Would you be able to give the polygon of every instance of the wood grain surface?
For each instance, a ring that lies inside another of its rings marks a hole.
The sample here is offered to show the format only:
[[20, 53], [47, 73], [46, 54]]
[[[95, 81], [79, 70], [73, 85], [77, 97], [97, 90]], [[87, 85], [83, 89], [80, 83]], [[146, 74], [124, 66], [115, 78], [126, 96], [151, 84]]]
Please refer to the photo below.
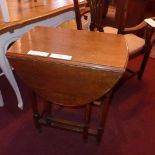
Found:
[[[21, 0], [20, 2], [17, 0], [7, 0], [8, 10], [9, 10], [10, 22], [7, 23], [3, 22], [1, 10], [0, 13], [0, 34], [4, 33], [5, 32], [14, 30], [15, 28], [19, 28], [25, 25], [39, 21], [44, 20], [49, 18], [63, 13], [73, 9], [73, 1], [71, 0], [37, 0], [37, 2], [26, 0]], [[81, 0], [81, 2], [84, 2], [84, 0]]]

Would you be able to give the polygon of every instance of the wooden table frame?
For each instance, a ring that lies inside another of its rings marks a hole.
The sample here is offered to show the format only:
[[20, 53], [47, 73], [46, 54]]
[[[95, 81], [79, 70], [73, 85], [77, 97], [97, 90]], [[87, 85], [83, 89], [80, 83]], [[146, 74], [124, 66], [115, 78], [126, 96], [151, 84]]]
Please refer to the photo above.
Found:
[[[35, 95], [32, 103], [34, 120], [35, 120], [35, 124], [38, 129], [43, 125], [61, 127], [73, 130], [73, 131], [82, 132], [86, 140], [89, 134], [97, 136], [97, 140], [100, 141], [103, 133], [103, 128], [110, 99], [112, 89], [122, 76], [125, 71], [128, 59], [128, 53], [125, 39], [123, 35], [109, 34], [76, 30], [57, 29], [44, 27], [35, 27], [25, 34], [8, 50], [7, 55], [9, 61], [19, 76], [32, 90], [37, 96], [41, 96], [44, 100], [48, 101], [48, 103], [40, 114], [38, 108], [38, 104]], [[85, 119], [84, 123], [80, 125], [72, 122], [59, 120], [54, 118], [53, 117], [50, 110], [51, 106], [51, 103], [66, 107], [85, 107]], [[91, 108], [94, 101], [99, 99], [101, 100], [100, 108], [101, 112], [100, 113], [99, 122], [96, 130], [92, 130], [90, 126], [90, 122]], [[39, 51], [43, 51], [47, 53], [47, 57], [32, 55], [27, 53], [32, 50], [34, 52]], [[50, 57], [53, 54], [58, 54], [61, 58], [56, 58]], [[72, 58], [66, 60], [66, 57], [62, 59], [62, 56], [72, 56]], [[43, 120], [45, 112], [47, 117]]]

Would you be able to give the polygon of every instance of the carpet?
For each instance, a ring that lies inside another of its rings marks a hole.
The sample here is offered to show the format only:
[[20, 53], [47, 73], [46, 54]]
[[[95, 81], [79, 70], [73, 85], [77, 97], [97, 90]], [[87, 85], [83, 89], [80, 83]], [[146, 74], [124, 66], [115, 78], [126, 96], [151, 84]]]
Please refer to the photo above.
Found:
[[[103, 135], [101, 143], [98, 146], [96, 143], [96, 139], [90, 136], [87, 142], [84, 142], [81, 134], [52, 128], [43, 128], [42, 132], [38, 133], [34, 126], [33, 121], [31, 109], [30, 94], [28, 90], [22, 82], [17, 78], [18, 83], [21, 91], [24, 102], [24, 110], [20, 111], [17, 107], [17, 101], [14, 93], [8, 82], [5, 77], [0, 78], [0, 83], [1, 89], [5, 104], [6, 107], [0, 108], [0, 155], [69, 155], [138, 155], [155, 155], [155, 91], [154, 86], [155, 76], [155, 72], [152, 71], [152, 68], [155, 68], [155, 63], [154, 59], [149, 59], [144, 75], [142, 80], [137, 80], [137, 78], [133, 78], [126, 83], [115, 93], [108, 113]], [[131, 67], [135, 67], [139, 61], [139, 59], [138, 58], [136, 62], [131, 62]], [[70, 112], [74, 114], [75, 110]]]

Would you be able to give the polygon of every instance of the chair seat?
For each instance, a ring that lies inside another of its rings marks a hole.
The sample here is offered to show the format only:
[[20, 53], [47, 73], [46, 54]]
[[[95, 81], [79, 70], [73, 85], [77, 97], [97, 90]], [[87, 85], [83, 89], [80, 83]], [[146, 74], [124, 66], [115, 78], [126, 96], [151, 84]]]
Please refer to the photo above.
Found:
[[124, 36], [127, 42], [128, 47], [129, 55], [132, 55], [140, 51], [141, 51], [145, 44], [145, 40], [133, 34], [125, 34]]
[[[58, 26], [58, 28], [73, 29], [77, 30], [77, 26], [76, 21], [75, 19], [71, 19], [73, 20], [66, 21], [62, 23], [62, 24]], [[89, 12], [87, 15], [86, 13], [87, 19], [84, 19], [84, 17], [81, 18], [82, 24], [82, 29], [85, 30], [89, 30], [90, 21], [91, 21]]]
[[[138, 52], [143, 48], [145, 44], [145, 40], [131, 33], [132, 34], [125, 34], [124, 36], [126, 40], [128, 48], [129, 54], [130, 55], [132, 55]], [[104, 32], [104, 33], [108, 33], [117, 34], [118, 33], [118, 29], [117, 28], [109, 27], [105, 27], [103, 28]]]
[[103, 28], [104, 33], [108, 33], [117, 34], [118, 33], [118, 29], [113, 27], [106, 26], [104, 27]]

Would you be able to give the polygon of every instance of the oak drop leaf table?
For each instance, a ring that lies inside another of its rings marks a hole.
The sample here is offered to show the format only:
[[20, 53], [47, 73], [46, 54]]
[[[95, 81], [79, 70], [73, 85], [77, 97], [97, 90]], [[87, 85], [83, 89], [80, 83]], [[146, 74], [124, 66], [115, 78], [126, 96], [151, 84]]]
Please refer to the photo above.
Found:
[[[32, 105], [36, 127], [40, 128], [41, 124], [51, 125], [55, 125], [63, 127], [67, 124], [69, 124], [73, 130], [84, 133], [84, 138], [87, 138], [88, 134], [97, 135], [99, 141], [101, 139], [104, 114], [101, 114], [101, 121], [97, 130], [91, 130], [89, 125], [91, 112], [90, 111], [92, 102], [106, 96], [122, 76], [125, 71], [128, 60], [128, 55], [127, 46], [123, 35], [108, 34], [95, 32], [90, 32], [82, 30], [75, 30], [61, 29], [42, 27], [35, 27], [25, 34], [13, 44], [6, 54], [9, 61], [19, 76], [24, 82], [27, 85], [38, 95], [50, 103], [55, 103], [65, 107], [77, 107], [84, 106], [86, 107], [85, 118], [85, 122], [82, 126], [66, 122], [57, 122], [56, 120], [48, 116], [43, 122], [42, 115], [38, 111], [38, 104], [34, 101]], [[106, 109], [106, 102], [104, 101], [101, 107]], [[59, 124], [62, 123], [62, 126]]]

